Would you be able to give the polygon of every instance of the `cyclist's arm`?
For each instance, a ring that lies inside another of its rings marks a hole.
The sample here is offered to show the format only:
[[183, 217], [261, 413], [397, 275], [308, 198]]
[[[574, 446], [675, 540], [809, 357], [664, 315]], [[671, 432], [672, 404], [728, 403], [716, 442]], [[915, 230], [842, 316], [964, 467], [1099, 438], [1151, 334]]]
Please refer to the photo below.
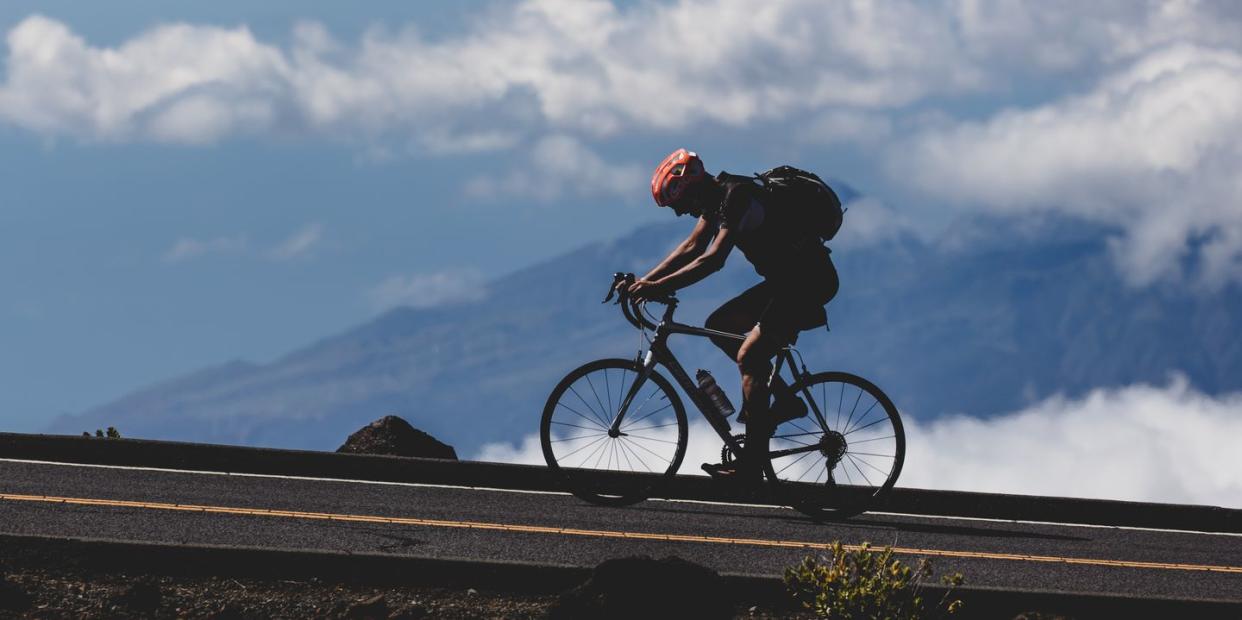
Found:
[[720, 228], [707, 249], [687, 264], [670, 274], [658, 279], [653, 282], [655, 286], [668, 291], [675, 291], [695, 283], [709, 275], [723, 268], [729, 254], [734, 246], [734, 241], [728, 228]]
[[701, 216], [687, 239], [672, 250], [669, 255], [641, 279], [652, 281], [677, 271], [703, 253], [711, 239], [711, 223], [705, 218]]

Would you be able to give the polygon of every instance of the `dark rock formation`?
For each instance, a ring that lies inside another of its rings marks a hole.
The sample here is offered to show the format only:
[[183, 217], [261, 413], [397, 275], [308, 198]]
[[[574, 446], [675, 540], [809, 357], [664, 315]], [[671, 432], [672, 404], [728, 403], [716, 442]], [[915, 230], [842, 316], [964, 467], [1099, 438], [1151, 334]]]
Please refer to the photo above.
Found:
[[21, 612], [30, 608], [33, 603], [32, 597], [18, 584], [0, 575], [0, 610], [16, 612]]
[[548, 612], [552, 620], [577, 618], [623, 619], [692, 618], [699, 619], [732, 618], [733, 599], [720, 576], [713, 570], [676, 557], [655, 560], [646, 556], [606, 560], [596, 567], [587, 582], [563, 594]]
[[163, 598], [163, 593], [158, 583], [151, 579], [139, 579], [113, 599], [113, 604], [122, 609], [126, 609], [133, 612], [151, 612], [159, 608]]
[[357, 619], [381, 619], [388, 618], [390, 611], [386, 600], [384, 596], [380, 594], [352, 604], [347, 608], [344, 614], [344, 618]]
[[458, 460], [454, 448], [413, 427], [402, 418], [390, 415], [384, 417], [353, 433], [336, 452], [344, 453], [390, 455], [410, 457], [448, 459]]

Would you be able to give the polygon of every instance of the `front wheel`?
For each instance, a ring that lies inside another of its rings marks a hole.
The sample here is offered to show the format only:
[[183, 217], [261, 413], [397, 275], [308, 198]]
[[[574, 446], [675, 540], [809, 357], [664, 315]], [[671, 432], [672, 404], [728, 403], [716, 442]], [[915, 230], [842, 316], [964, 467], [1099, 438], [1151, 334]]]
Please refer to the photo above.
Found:
[[771, 470], [794, 508], [816, 518], [843, 518], [864, 512], [887, 494], [896, 482], [904, 463], [905, 447], [904, 429], [898, 412], [891, 400], [874, 384], [858, 376], [841, 372], [813, 374], [790, 389], [809, 406], [808, 415], [784, 422], [775, 431], [769, 445]]
[[[571, 372], [553, 389], [544, 408], [540, 429], [542, 449], [549, 468], [563, 476], [570, 491], [578, 497], [593, 503], [616, 506], [631, 504], [647, 498], [657, 486], [675, 474], [684, 456], [687, 442], [687, 423], [684, 408], [669, 381], [653, 370], [644, 377], [643, 366], [634, 360], [604, 359], [583, 365]], [[615, 430], [613, 425], [624, 406], [624, 414]]]

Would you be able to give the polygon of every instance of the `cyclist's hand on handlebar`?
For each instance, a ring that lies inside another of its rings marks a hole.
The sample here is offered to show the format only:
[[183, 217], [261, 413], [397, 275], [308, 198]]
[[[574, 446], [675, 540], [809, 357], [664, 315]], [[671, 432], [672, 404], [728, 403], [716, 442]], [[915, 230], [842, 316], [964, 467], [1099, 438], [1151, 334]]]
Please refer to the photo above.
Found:
[[652, 281], [640, 279], [628, 286], [628, 292], [630, 297], [638, 301], [644, 301], [662, 298], [670, 295], [673, 291], [667, 287]]

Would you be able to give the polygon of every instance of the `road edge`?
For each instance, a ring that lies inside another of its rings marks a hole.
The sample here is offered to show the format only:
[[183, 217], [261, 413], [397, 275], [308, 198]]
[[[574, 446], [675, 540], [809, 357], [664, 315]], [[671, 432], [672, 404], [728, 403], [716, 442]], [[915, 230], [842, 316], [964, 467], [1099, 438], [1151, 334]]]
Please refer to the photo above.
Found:
[[[540, 466], [350, 454], [134, 439], [107, 439], [73, 436], [0, 433], [0, 458], [35, 460], [71, 463], [374, 481], [435, 484], [541, 491], [563, 491], [561, 481], [546, 467]], [[897, 488], [879, 505], [873, 506], [870, 511], [932, 516], [979, 518], [1227, 533], [1242, 533], [1242, 510], [1205, 506]], [[664, 484], [657, 497], [705, 501], [740, 501], [727, 487], [702, 476], [682, 475]]]

